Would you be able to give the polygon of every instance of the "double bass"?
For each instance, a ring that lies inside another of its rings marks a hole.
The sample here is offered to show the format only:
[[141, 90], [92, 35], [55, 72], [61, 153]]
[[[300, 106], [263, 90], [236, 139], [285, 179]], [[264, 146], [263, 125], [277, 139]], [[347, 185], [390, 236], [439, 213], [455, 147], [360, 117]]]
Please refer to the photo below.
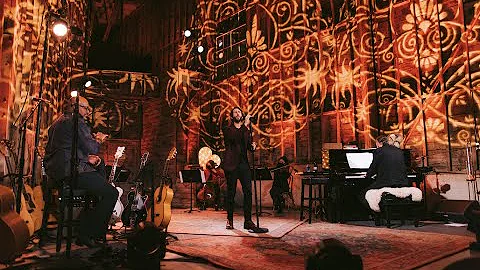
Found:
[[156, 188], [152, 207], [154, 210], [153, 220], [156, 227], [167, 228], [170, 222], [171, 218], [171, 204], [174, 194], [173, 190], [169, 185], [165, 184], [165, 179], [167, 178], [167, 174], [168, 162], [176, 157], [177, 150], [174, 146], [170, 151], [164, 165], [160, 186]]

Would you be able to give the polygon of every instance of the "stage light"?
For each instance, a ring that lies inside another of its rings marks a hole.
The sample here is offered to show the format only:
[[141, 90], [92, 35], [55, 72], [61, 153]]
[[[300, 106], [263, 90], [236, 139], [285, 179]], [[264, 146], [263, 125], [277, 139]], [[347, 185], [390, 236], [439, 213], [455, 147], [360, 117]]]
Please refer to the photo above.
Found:
[[204, 47], [201, 45], [200, 44], [197, 48], [198, 53], [202, 53], [204, 51]]
[[187, 29], [187, 30], [184, 31], [184, 36], [188, 38], [191, 37], [192, 33], [191, 31]]
[[218, 42], [218, 47], [222, 47], [223, 46], [223, 42], [224, 41], [220, 40]]
[[219, 59], [223, 59], [224, 55], [223, 51], [222, 53], [221, 51], [219, 54]]
[[52, 21], [52, 30], [55, 36], [58, 37], [63, 37], [67, 35], [68, 31], [68, 24], [66, 20], [61, 18], [54, 18]]
[[92, 84], [92, 81], [91, 80], [87, 80], [84, 85], [85, 88], [89, 88]]
[[71, 97], [77, 97], [78, 95], [78, 91], [74, 90], [72, 91], [71, 92]]

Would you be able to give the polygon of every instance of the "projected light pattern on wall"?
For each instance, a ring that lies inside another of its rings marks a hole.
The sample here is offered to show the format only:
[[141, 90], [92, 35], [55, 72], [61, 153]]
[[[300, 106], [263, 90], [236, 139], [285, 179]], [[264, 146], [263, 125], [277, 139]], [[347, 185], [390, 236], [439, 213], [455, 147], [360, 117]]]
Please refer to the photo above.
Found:
[[[218, 142], [222, 135], [220, 131], [228, 117], [228, 113], [233, 106], [241, 106], [250, 114], [258, 116], [253, 128], [261, 138], [260, 145], [261, 149], [274, 149], [308, 126], [309, 117], [318, 116], [323, 120], [330, 115], [339, 115], [340, 129], [321, 131], [338, 134], [322, 135], [325, 143], [341, 137], [343, 142], [358, 141], [365, 146], [371, 146], [378, 129], [382, 134], [403, 133], [406, 139], [405, 145], [420, 152], [428, 151], [427, 146], [448, 153], [464, 146], [467, 139], [474, 140], [475, 115], [480, 105], [478, 83], [480, 50], [479, 43], [478, 5], [451, 0], [441, 1], [374, 1], [372, 13], [366, 1], [260, 1], [240, 7], [233, 1], [200, 1], [192, 25], [201, 33], [196, 39], [210, 45], [206, 54], [198, 55], [193, 52], [196, 43], [185, 38], [179, 49], [179, 54], [183, 60], [178, 67], [168, 72], [169, 77], [166, 98], [183, 128], [189, 132], [199, 132], [205, 144], [217, 150], [223, 147]], [[215, 44], [216, 30], [215, 23], [238, 14], [246, 11], [247, 21], [245, 67], [230, 65], [227, 78], [217, 82], [218, 72], [225, 72], [224, 66], [233, 63], [219, 63], [215, 56], [219, 48]], [[278, 122], [284, 123], [278, 128]]]

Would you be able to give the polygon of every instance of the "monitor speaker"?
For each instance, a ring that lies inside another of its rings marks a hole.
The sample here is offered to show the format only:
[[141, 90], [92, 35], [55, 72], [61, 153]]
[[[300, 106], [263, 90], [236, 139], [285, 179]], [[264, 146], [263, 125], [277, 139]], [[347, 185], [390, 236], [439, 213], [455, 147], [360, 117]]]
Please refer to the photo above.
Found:
[[128, 266], [133, 269], [160, 269], [160, 261], [165, 257], [166, 251], [166, 233], [151, 223], [146, 223], [144, 227], [139, 229], [127, 239], [127, 258]]

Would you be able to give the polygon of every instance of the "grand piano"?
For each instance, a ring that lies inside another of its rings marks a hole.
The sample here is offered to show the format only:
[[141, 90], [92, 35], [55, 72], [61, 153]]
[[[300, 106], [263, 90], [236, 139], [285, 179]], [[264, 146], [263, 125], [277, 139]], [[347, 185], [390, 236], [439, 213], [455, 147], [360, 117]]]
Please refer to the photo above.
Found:
[[[343, 222], [351, 220], [368, 220], [370, 211], [361, 203], [359, 198], [360, 192], [370, 185], [374, 180], [365, 178], [369, 166], [373, 158], [373, 151], [376, 149], [333, 149], [329, 151], [329, 173], [330, 171], [329, 186], [330, 207], [329, 211], [331, 214], [329, 218], [331, 222]], [[412, 168], [411, 164], [411, 152], [407, 148], [404, 152], [406, 164], [408, 169], [407, 174], [408, 179], [418, 187], [424, 179], [423, 174], [417, 170]]]

